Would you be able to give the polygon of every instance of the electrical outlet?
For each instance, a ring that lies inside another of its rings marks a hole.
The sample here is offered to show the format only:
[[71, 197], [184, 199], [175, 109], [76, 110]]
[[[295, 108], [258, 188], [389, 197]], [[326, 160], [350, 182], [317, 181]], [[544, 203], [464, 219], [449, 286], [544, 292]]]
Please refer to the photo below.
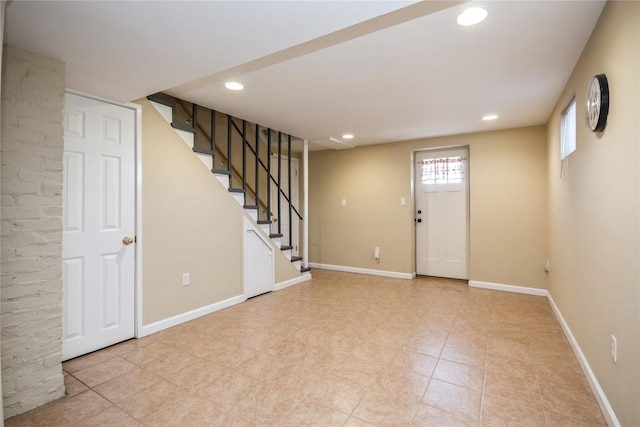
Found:
[[186, 286], [190, 284], [190, 277], [189, 273], [183, 273], [182, 276], [182, 286]]
[[615, 336], [613, 335], [611, 335], [611, 344], [610, 348], [611, 352], [611, 356], [612, 358], [614, 363], [617, 364], [617, 340]]

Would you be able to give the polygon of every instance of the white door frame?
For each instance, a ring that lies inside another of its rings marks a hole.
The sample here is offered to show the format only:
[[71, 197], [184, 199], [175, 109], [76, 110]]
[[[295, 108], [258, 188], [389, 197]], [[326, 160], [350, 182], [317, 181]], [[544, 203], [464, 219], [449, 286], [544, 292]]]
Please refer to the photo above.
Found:
[[[291, 181], [295, 182], [295, 194], [293, 190], [292, 183], [288, 183], [292, 190], [291, 201], [293, 206], [300, 212], [301, 210], [299, 200], [300, 200], [299, 175], [293, 176]], [[292, 214], [292, 220], [298, 223], [294, 233], [294, 228], [292, 224], [292, 233], [298, 238], [291, 252], [292, 255], [299, 255], [300, 251], [299, 247], [300, 245], [300, 223], [297, 219], [297, 216], [294, 211]], [[299, 174], [300, 166], [300, 162], [298, 158], [287, 154], [281, 154], [279, 157], [281, 162], [288, 164], [289, 157], [291, 160], [291, 164], [295, 163]], [[271, 166], [271, 174], [274, 175], [273, 163], [278, 159], [278, 153], [272, 153], [270, 158]], [[282, 214], [278, 219], [282, 225]], [[274, 197], [274, 193], [272, 188], [271, 196]], [[273, 211], [274, 206], [273, 203], [271, 206]], [[270, 180], [270, 185], [274, 185]], [[279, 193], [276, 197], [281, 197]], [[291, 235], [292, 244], [293, 240]]]
[[411, 151], [411, 203], [412, 208], [411, 217], [414, 222], [413, 243], [413, 254], [414, 266], [413, 277], [417, 277], [417, 233], [415, 220], [416, 216], [416, 193], [418, 190], [416, 183], [416, 158], [418, 153], [427, 152], [433, 152], [446, 150], [467, 149], [467, 176], [465, 182], [466, 186], [467, 206], [467, 227], [466, 232], [467, 236], [467, 275], [470, 277], [470, 229], [470, 213], [471, 209], [470, 202], [470, 167], [471, 149], [469, 145], [452, 145], [450, 146], [442, 146], [428, 147], [417, 149]]
[[65, 93], [76, 95], [102, 102], [130, 109], [135, 112], [135, 207], [134, 217], [136, 242], [134, 246], [135, 254], [134, 269], [135, 267], [134, 280], [134, 293], [135, 297], [134, 306], [134, 338], [141, 338], [143, 325], [142, 296], [142, 204], [141, 196], [142, 192], [142, 106], [134, 103], [120, 103], [93, 95], [71, 89], [66, 88]]

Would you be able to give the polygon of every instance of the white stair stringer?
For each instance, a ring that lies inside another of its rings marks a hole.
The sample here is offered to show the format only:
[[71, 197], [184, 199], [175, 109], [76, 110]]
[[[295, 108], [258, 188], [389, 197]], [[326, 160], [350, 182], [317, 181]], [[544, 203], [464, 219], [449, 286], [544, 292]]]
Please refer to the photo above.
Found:
[[[244, 217], [249, 220], [249, 228], [255, 230], [255, 232], [260, 233], [268, 240], [270, 246], [280, 251], [281, 246], [281, 237], [270, 237], [270, 224], [257, 224], [257, 209], [244, 209]], [[172, 107], [149, 100], [149, 101], [170, 126], [172, 123]], [[194, 147], [194, 134], [180, 129], [173, 128], [174, 130], [192, 151]], [[210, 172], [212, 169], [213, 161], [212, 156], [206, 154], [194, 153], [207, 168]], [[225, 174], [213, 173], [217, 180], [228, 190], [230, 181], [229, 176]], [[244, 207], [245, 202], [244, 200], [245, 196], [243, 193], [229, 192], [240, 205]], [[291, 260], [291, 250], [281, 251], [290, 262]], [[297, 261], [292, 263], [299, 272], [301, 269], [301, 261]], [[301, 276], [310, 276], [310, 272], [303, 272]], [[245, 227], [247, 226], [245, 220]]]
[[229, 175], [225, 174], [218, 173], [214, 173], [214, 175], [223, 186], [228, 189], [229, 187]]
[[[194, 139], [195, 135], [191, 132], [189, 132], [179, 129], [173, 128], [176, 132], [184, 141], [191, 150], [193, 150], [194, 146]], [[209, 170], [211, 169], [210, 167]]]
[[154, 106], [154, 107], [169, 124], [171, 124], [172, 120], [173, 108], [169, 106], [152, 101], [149, 100], [150, 104]]
[[199, 153], [195, 153], [197, 156], [202, 162], [210, 171], [213, 167], [213, 159], [211, 155]]
[[[270, 224], [259, 224], [263, 231], [268, 235], [270, 232]], [[272, 237], [272, 241], [273, 239], [275, 244], [276, 243], [275, 241]]]
[[236, 201], [242, 206], [244, 206], [244, 194], [242, 193], [232, 192], [231, 194]]
[[258, 210], [255, 208], [245, 208], [245, 210], [255, 222], [256, 221], [258, 220]]

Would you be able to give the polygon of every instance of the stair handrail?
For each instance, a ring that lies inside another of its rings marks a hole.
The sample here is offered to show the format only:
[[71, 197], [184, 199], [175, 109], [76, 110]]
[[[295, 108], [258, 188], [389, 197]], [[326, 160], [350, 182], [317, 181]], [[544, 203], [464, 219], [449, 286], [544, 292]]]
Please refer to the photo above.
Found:
[[[251, 150], [254, 155], [256, 155], [256, 152], [246, 139], [245, 136], [232, 118], [231, 123], [232, 121], [233, 126], [237, 132], [241, 135], [244, 144]], [[300, 220], [304, 220], [300, 214], [287, 196], [280, 187], [279, 190]], [[266, 172], [268, 172], [267, 168], [263, 161], [257, 157], [259, 163]], [[279, 187], [278, 182], [269, 172], [269, 177], [274, 184]], [[268, 130], [270, 133], [272, 129], [268, 128]]]
[[[228, 161], [228, 157], [224, 155], [222, 151], [213, 144], [212, 145], [212, 152], [214, 152], [214, 156], [219, 155], [228, 165], [229, 172], [234, 173], [237, 177], [242, 178], [243, 174], [240, 173], [237, 169], [232, 163]], [[265, 211], [268, 210], [268, 206], [260, 198], [256, 193], [255, 189], [252, 188], [250, 184], [246, 183], [246, 187], [255, 195], [259, 206], [265, 209]], [[195, 133], [198, 130], [203, 133], [204, 136], [211, 141], [211, 137], [203, 127], [202, 128], [201, 123], [196, 121], [196, 127], [191, 126]], [[184, 101], [177, 98], [173, 98], [177, 101], [173, 104], [179, 106], [185, 113], [193, 115], [188, 110], [183, 104], [183, 102], [187, 102], [189, 101]], [[215, 164], [211, 166], [216, 170]], [[210, 110], [215, 113], [215, 110], [211, 109]], [[230, 115], [231, 120], [233, 123], [233, 119]], [[196, 105], [194, 102], [192, 105]], [[211, 120], [214, 120], [213, 116]]]
[[[219, 149], [214, 144], [211, 137], [195, 118], [197, 113], [197, 104], [191, 102], [192, 110], [190, 113], [183, 102], [189, 102], [161, 92], [148, 96], [149, 99], [154, 98], [158, 99], [158, 94], [172, 99], [170, 107], [179, 106], [186, 114], [191, 116], [191, 129], [194, 133], [198, 131], [202, 132], [205, 137], [211, 141], [211, 145], [213, 156], [218, 153], [228, 165], [228, 169], [230, 173], [234, 173], [243, 180], [243, 186], [247, 187], [254, 193], [256, 201], [267, 211], [270, 211], [268, 202], [265, 204], [253, 188], [246, 182], [246, 178], [229, 161], [230, 153], [228, 157]], [[290, 199], [279, 186], [277, 181], [270, 172], [270, 170], [257, 155], [254, 149], [247, 140], [245, 135], [236, 124], [233, 116], [227, 115], [228, 121], [238, 133], [241, 137], [243, 142], [243, 147], [248, 147], [254, 155], [262, 169], [268, 174], [268, 183], [270, 179], [278, 188], [280, 193], [300, 220], [304, 219], [292, 203]], [[290, 143], [291, 135], [289, 135], [289, 156], [290, 154]], [[267, 131], [270, 135], [272, 129], [267, 127]], [[244, 119], [242, 123], [247, 123]], [[256, 123], [256, 128], [260, 127]], [[216, 169], [214, 164], [212, 169]], [[213, 112], [216, 110], [209, 109]], [[215, 119], [212, 116], [212, 121]], [[228, 136], [230, 139], [230, 132]], [[272, 216], [274, 214], [269, 212]]]
[[[280, 187], [282, 132], [278, 132], [278, 181], [274, 178], [270, 171], [271, 161], [266, 165], [259, 156], [260, 136], [260, 125], [255, 123], [255, 150], [251, 145], [246, 136], [246, 120], [242, 119], [242, 132], [232, 116], [227, 114], [227, 156], [215, 145], [215, 127], [217, 110], [205, 107], [211, 114], [211, 136], [207, 132], [197, 120], [198, 104], [191, 103], [191, 114], [183, 103], [190, 102], [159, 92], [146, 96], [149, 100], [170, 107], [172, 111], [171, 124], [173, 128], [183, 130], [194, 134], [193, 145], [193, 151], [211, 156], [213, 161], [212, 172], [230, 174], [229, 191], [240, 191], [244, 194], [245, 202], [245, 208], [259, 208], [259, 204], [264, 206], [259, 193], [259, 164], [267, 174], [267, 205], [265, 210], [267, 215], [267, 221], [257, 221], [263, 224], [270, 223], [270, 179], [276, 186], [281, 196], [285, 198], [289, 206], [289, 246], [279, 246], [283, 250], [292, 250], [292, 211], [294, 211], [300, 220], [304, 220], [301, 215], [291, 201], [291, 142], [292, 136], [288, 134], [288, 197]], [[242, 164], [243, 174], [238, 173], [231, 160], [232, 156], [231, 141], [231, 126], [239, 133], [242, 139]], [[256, 159], [254, 163], [255, 185], [255, 190], [251, 188], [246, 176], [246, 150], [247, 146], [251, 151]], [[211, 151], [196, 147], [198, 130], [209, 140]], [[175, 109], [177, 105], [187, 114], [186, 125], [191, 122], [189, 127], [175, 121]], [[215, 161], [216, 153], [220, 155], [228, 165], [226, 171], [215, 169]], [[246, 189], [248, 188], [254, 193], [256, 205], [246, 206]], [[233, 173], [242, 179], [242, 189], [236, 189], [232, 187], [231, 180]], [[267, 156], [271, 160], [271, 139], [272, 129], [267, 127]], [[280, 221], [277, 234], [270, 234], [270, 237], [282, 237]], [[301, 274], [309, 271], [310, 267], [305, 267], [304, 262], [300, 269]], [[297, 256], [290, 256], [292, 262], [303, 260]], [[278, 215], [280, 215], [280, 197], [278, 197]], [[306, 156], [306, 141], [305, 143], [305, 160]]]

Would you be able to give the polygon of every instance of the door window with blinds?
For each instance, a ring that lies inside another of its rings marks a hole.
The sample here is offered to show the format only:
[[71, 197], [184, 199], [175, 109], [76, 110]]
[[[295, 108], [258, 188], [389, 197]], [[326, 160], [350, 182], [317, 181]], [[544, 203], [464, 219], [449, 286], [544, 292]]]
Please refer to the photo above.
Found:
[[455, 156], [451, 157], [430, 158], [422, 160], [419, 164], [421, 168], [421, 179], [424, 184], [450, 184], [461, 183], [464, 178], [463, 158], [459, 156]]

